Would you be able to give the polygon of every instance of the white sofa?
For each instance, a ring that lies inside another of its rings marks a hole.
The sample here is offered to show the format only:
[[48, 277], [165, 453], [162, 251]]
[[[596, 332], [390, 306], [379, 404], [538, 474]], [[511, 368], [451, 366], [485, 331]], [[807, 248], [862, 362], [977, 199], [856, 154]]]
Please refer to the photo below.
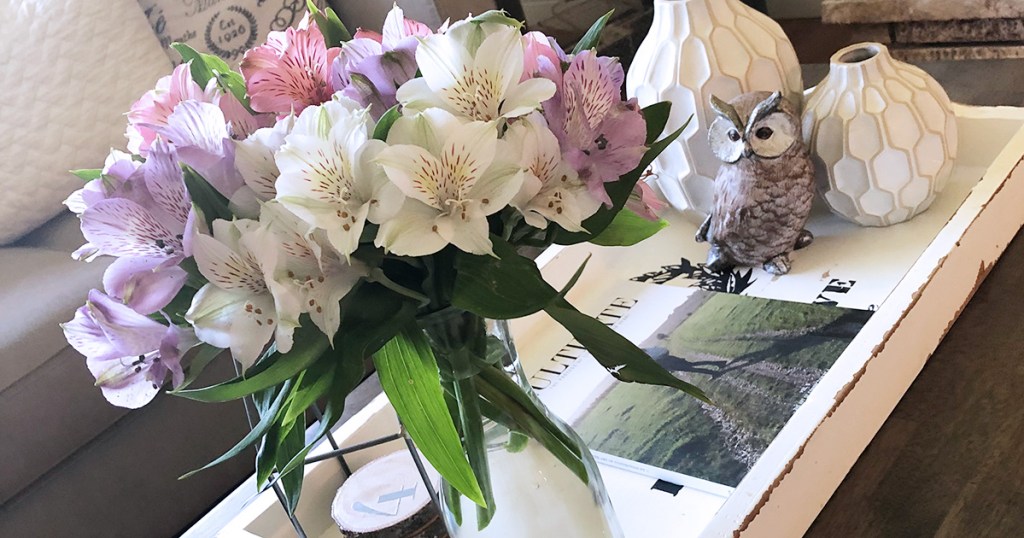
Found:
[[[213, 471], [181, 482], [177, 477], [226, 451], [248, 431], [240, 404], [206, 405], [162, 395], [144, 409], [129, 412], [108, 404], [94, 384], [83, 357], [68, 346], [58, 325], [71, 319], [91, 288], [99, 287], [107, 259], [88, 263], [72, 260], [70, 253], [83, 243], [77, 220], [59, 204], [80, 182], [67, 169], [99, 167], [110, 147], [124, 147], [124, 110], [172, 66], [135, 0], [82, 1], [76, 0], [0, 0], [0, 185], [0, 536], [170, 536], [178, 533], [252, 471], [252, 458], [241, 457]], [[229, 374], [230, 362], [221, 362], [221, 379]]]

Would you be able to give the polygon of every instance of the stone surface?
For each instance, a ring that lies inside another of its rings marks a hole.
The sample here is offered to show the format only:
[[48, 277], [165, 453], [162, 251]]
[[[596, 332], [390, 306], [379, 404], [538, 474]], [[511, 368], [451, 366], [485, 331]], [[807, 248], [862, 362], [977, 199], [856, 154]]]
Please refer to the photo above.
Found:
[[964, 20], [948, 21], [917, 21], [892, 24], [894, 41], [901, 43], [942, 43], [965, 42], [1019, 42], [1024, 40], [1024, 18], [1007, 19]]
[[822, 20], [828, 23], [874, 23], [916, 21], [946, 21], [957, 20], [1018, 18], [1024, 16], [1024, 3], [1017, 0], [824, 0], [822, 6]]
[[903, 61], [916, 63], [921, 62], [961, 60], [978, 60], [1017, 59], [1024, 58], [1024, 44], [1017, 45], [980, 46], [958, 45], [921, 47], [911, 47], [892, 49], [893, 56]]

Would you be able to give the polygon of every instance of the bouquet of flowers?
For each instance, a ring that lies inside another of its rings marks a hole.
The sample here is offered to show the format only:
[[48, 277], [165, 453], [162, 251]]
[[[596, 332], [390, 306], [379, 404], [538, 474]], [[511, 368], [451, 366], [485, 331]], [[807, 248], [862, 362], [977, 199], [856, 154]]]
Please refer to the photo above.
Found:
[[[544, 311], [564, 326], [619, 380], [676, 386], [702, 398], [700, 391], [662, 370], [647, 355], [607, 327], [573, 308], [518, 249], [590, 241], [603, 245], [632, 245], [663, 228], [641, 174], [678, 132], [658, 141], [670, 111], [666, 103], [640, 110], [634, 100], [622, 100], [623, 69], [614, 58], [598, 56], [594, 50], [606, 15], [568, 55], [549, 36], [522, 32], [520, 23], [494, 11], [432, 30], [392, 9], [380, 34], [361, 30], [351, 36], [332, 11], [313, 8], [298, 27], [271, 33], [267, 42], [246, 52], [238, 73], [217, 58], [176, 44], [184, 62], [133, 105], [127, 115], [127, 152], [112, 151], [102, 169], [74, 171], [88, 183], [65, 202], [79, 216], [86, 241], [75, 257], [115, 256], [101, 284], [63, 328], [69, 343], [82, 353], [104, 396], [114, 405], [135, 408], [146, 404], [168, 383], [173, 394], [207, 402], [253, 396], [260, 417], [252, 432], [211, 466], [258, 442], [257, 474], [260, 485], [280, 479], [293, 509], [301, 486], [307, 407], [325, 401], [318, 439], [338, 420], [346, 396], [364, 376], [364, 358], [373, 357], [383, 385], [408, 432], [428, 460], [460, 492], [483, 506], [487, 479], [475, 460], [481, 441], [461, 410], [499, 410], [504, 419], [554, 429], [529, 409], [502, 409], [497, 396], [522, 389], [499, 384], [477, 392], [451, 388], [491, 364], [477, 355], [465, 364], [434, 355], [419, 324], [426, 317], [451, 310], [491, 319], [510, 319]], [[225, 349], [241, 368], [238, 377], [197, 389], [192, 382]]]

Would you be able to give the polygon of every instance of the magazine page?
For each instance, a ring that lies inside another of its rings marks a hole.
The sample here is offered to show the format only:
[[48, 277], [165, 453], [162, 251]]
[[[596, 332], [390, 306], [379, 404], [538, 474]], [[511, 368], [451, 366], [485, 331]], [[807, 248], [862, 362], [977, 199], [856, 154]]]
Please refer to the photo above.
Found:
[[624, 283], [614, 288], [599, 318], [638, 345], [674, 375], [702, 388], [716, 405], [707, 405], [672, 388], [617, 382], [576, 341], [568, 340], [530, 379], [544, 402], [575, 429], [602, 462], [725, 497], [737, 485], [870, 317], [870, 311], [720, 293], [697, 288]]

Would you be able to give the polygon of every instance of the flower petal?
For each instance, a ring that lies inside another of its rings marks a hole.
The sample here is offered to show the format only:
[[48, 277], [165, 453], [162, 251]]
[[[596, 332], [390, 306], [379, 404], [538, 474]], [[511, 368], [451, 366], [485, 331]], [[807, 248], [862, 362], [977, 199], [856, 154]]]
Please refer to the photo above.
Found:
[[191, 306], [185, 317], [195, 328], [197, 339], [214, 346], [231, 349], [232, 356], [246, 368], [254, 364], [275, 330], [274, 307], [273, 300], [269, 293], [255, 296], [235, 291], [228, 291], [208, 283], [196, 293]]
[[449, 243], [433, 229], [438, 215], [436, 210], [416, 200], [407, 200], [398, 213], [391, 219], [382, 224], [375, 241], [375, 245], [395, 254], [407, 256], [424, 256], [438, 252]]
[[165, 307], [183, 287], [188, 275], [184, 270], [177, 266], [165, 266], [166, 259], [156, 258], [123, 257], [115, 260], [106, 270], [103, 277], [103, 283], [106, 293], [121, 300], [131, 308], [141, 314], [146, 315], [154, 313]]
[[555, 94], [556, 88], [555, 84], [549, 80], [541, 78], [536, 78], [512, 85], [501, 107], [502, 116], [511, 118], [525, 115], [539, 108], [540, 104], [549, 99]]
[[182, 238], [173, 231], [168, 229], [148, 211], [136, 203], [125, 199], [109, 199], [97, 203], [85, 211], [81, 217], [82, 232], [87, 241], [102, 254], [115, 256], [170, 257], [182, 254]]
[[193, 253], [197, 265], [201, 273], [213, 284], [222, 289], [253, 294], [265, 293], [266, 289], [263, 273], [255, 260], [241, 255], [217, 239], [206, 234], [197, 234], [193, 239]]

